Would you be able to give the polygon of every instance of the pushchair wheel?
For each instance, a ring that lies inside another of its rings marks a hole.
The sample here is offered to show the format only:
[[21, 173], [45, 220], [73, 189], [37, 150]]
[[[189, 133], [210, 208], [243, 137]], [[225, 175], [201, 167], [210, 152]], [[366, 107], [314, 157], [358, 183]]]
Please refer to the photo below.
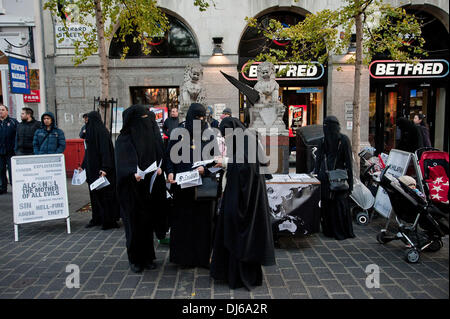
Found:
[[377, 236], [377, 241], [382, 244], [384, 244], [388, 242], [390, 241], [385, 238], [386, 236], [385, 232], [380, 232]]
[[417, 263], [419, 261], [420, 255], [418, 250], [414, 248], [413, 248], [406, 250], [406, 260], [410, 263]]
[[356, 216], [356, 221], [358, 225], [362, 225], [365, 226], [369, 224], [369, 215], [367, 211], [361, 211], [363, 212], [359, 212]]
[[443, 246], [443, 242], [439, 239], [440, 240], [435, 240], [424, 250], [431, 252], [436, 252], [440, 250]]

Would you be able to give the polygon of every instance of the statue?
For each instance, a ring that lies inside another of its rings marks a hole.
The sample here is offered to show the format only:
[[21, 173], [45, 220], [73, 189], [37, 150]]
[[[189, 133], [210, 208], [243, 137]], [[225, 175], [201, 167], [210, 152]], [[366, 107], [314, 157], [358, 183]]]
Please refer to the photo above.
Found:
[[184, 121], [188, 111], [189, 107], [192, 103], [197, 103], [204, 104], [206, 99], [206, 91], [202, 84], [203, 72], [202, 66], [199, 64], [191, 64], [186, 66], [184, 74], [184, 79], [183, 83], [180, 88], [179, 105], [179, 117], [181, 121]]
[[251, 114], [251, 120], [250, 127], [255, 128], [277, 128], [280, 132], [285, 133], [286, 130], [285, 125], [282, 119], [285, 111], [285, 108], [283, 104], [279, 102], [279, 86], [275, 79], [275, 69], [273, 64], [269, 62], [264, 62], [259, 64], [257, 69], [258, 81], [254, 87], [255, 90], [259, 92], [259, 98], [258, 103], [253, 106], [250, 110]]
[[278, 102], [279, 89], [279, 85], [275, 80], [275, 69], [273, 64], [269, 62], [264, 62], [258, 65], [257, 71], [257, 75], [258, 81], [254, 87], [254, 89], [258, 91], [260, 96], [259, 103], [265, 104], [269, 104], [273, 103]]

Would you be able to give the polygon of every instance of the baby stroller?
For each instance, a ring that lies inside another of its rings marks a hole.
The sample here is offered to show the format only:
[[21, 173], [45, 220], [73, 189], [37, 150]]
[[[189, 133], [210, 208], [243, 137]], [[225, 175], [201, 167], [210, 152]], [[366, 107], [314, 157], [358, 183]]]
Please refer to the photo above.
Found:
[[362, 225], [368, 225], [374, 216], [372, 208], [375, 202], [375, 198], [378, 186], [373, 181], [372, 175], [379, 173], [384, 165], [378, 157], [374, 156], [372, 151], [368, 148], [361, 151], [358, 155], [360, 158], [361, 168], [360, 179], [354, 176], [353, 192], [349, 195], [353, 202], [350, 207], [357, 224]]
[[405, 257], [408, 262], [416, 264], [419, 260], [421, 251], [425, 250], [433, 252], [440, 250], [443, 246], [441, 238], [448, 234], [448, 216], [420, 196], [412, 189], [391, 175], [386, 173], [390, 166], [387, 166], [381, 174], [379, 183], [387, 193], [389, 197], [398, 227], [396, 235], [392, 236], [387, 236], [387, 230], [383, 229], [377, 236], [377, 239], [382, 245], [394, 240], [401, 240], [404, 244], [408, 246]]
[[421, 171], [418, 175], [419, 182], [420, 182], [428, 199], [437, 207], [448, 214], [450, 212], [449, 197], [450, 193], [449, 180], [450, 175], [449, 170], [449, 154], [434, 148], [420, 148], [415, 153], [416, 161], [418, 162]]

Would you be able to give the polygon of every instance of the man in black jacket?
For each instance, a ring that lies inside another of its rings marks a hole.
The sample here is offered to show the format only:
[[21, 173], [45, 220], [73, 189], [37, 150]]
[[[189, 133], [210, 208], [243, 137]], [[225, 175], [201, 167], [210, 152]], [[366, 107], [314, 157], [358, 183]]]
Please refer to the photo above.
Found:
[[0, 103], [0, 194], [5, 194], [7, 191], [7, 185], [8, 181], [6, 176], [6, 172], [8, 171], [9, 179], [11, 185], [11, 158], [14, 154], [16, 129], [18, 123], [16, 119], [9, 117], [8, 112], [8, 107]]
[[16, 132], [15, 151], [15, 155], [33, 155], [33, 139], [35, 131], [40, 127], [41, 123], [35, 120], [33, 116], [33, 109], [26, 107], [22, 108], [21, 117], [22, 122], [18, 124]]
[[174, 107], [170, 109], [170, 114], [168, 118], [164, 121], [163, 128], [163, 132], [168, 138], [165, 140], [166, 148], [168, 143], [167, 141], [170, 140], [170, 134], [173, 129], [178, 127], [179, 123], [178, 112], [178, 108]]

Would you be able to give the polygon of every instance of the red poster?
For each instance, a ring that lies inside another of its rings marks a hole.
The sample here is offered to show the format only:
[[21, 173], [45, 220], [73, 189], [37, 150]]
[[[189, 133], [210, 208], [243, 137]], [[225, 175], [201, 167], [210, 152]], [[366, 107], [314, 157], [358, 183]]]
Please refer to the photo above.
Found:
[[32, 93], [28, 94], [23, 94], [23, 97], [24, 103], [39, 103], [40, 101], [40, 90], [32, 90], [30, 92]]
[[305, 105], [290, 105], [289, 108], [289, 136], [291, 137], [295, 137], [296, 135], [296, 129], [300, 127], [308, 125], [307, 124], [307, 106]]

